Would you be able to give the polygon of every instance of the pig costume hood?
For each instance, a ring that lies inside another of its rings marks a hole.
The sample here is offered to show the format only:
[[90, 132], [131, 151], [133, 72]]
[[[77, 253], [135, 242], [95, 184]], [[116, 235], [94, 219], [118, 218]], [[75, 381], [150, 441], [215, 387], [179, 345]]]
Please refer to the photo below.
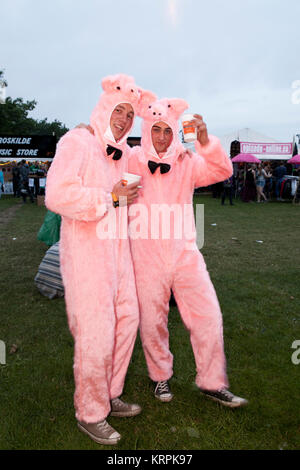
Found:
[[[181, 115], [189, 106], [185, 100], [176, 98], [164, 98], [148, 104], [141, 103], [139, 115], [143, 118], [141, 146], [146, 157], [153, 159], [156, 161], [163, 161], [172, 165], [181, 153], [185, 151], [185, 149], [179, 138], [179, 128], [178, 121]], [[151, 131], [153, 125], [162, 121], [169, 125], [173, 133], [173, 139], [165, 155], [161, 159], [157, 154], [152, 142]]]
[[123, 74], [117, 74], [103, 78], [102, 83], [103, 92], [100, 97], [99, 101], [91, 114], [90, 124], [94, 131], [96, 137], [100, 144], [103, 151], [105, 151], [108, 144], [123, 151], [126, 147], [126, 140], [131, 130], [132, 126], [120, 141], [116, 142], [110, 127], [110, 123], [111, 115], [116, 106], [122, 103], [129, 103], [133, 108], [135, 116], [138, 114], [140, 107], [145, 107], [156, 98], [154, 94], [149, 91], [144, 90], [136, 85], [133, 77]]

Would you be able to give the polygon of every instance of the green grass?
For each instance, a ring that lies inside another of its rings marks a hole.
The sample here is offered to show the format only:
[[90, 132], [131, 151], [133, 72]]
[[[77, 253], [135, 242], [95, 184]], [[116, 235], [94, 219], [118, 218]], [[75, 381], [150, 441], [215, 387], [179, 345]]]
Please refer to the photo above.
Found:
[[4, 195], [2, 194], [0, 201], [0, 213], [13, 206], [17, 203], [21, 203], [22, 199], [23, 198], [17, 198], [17, 199], [9, 195]]
[[[299, 386], [300, 367], [291, 362], [292, 344], [295, 339], [300, 340], [299, 247], [300, 207], [289, 203], [245, 204], [237, 200], [234, 207], [220, 205], [220, 201], [209, 196], [196, 196], [195, 202], [205, 204], [205, 243], [202, 250], [223, 311], [225, 348], [231, 390], [249, 399], [249, 406], [241, 409], [231, 410], [200, 396], [194, 383], [195, 365], [188, 334], [183, 325], [177, 309], [172, 306], [169, 319], [170, 344], [174, 359], [174, 375], [170, 383], [175, 396], [172, 402], [163, 404], [154, 399], [152, 384], [148, 378], [140, 340], [137, 341], [125, 384], [124, 397], [142, 404], [143, 414], [124, 420], [110, 417], [109, 421], [124, 437], [114, 449], [192, 450], [199, 449], [300, 449]], [[73, 406], [73, 340], [68, 330], [63, 299], [49, 300], [41, 296], [34, 286], [33, 279], [47, 247], [35, 238], [45, 213], [45, 208], [27, 203], [19, 208], [10, 221], [1, 225], [0, 256], [0, 339], [6, 343], [6, 365], [0, 365], [0, 449], [108, 449], [98, 445], [77, 430]], [[14, 198], [0, 199], [0, 212], [16, 204]], [[17, 351], [9, 354], [12, 344], [17, 344]]]

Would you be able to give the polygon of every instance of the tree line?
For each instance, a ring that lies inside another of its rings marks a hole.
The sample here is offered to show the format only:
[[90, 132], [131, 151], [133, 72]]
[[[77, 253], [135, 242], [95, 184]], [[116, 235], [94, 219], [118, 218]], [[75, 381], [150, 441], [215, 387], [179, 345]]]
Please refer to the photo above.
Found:
[[[0, 104], [0, 133], [8, 135], [55, 135], [58, 139], [69, 130], [63, 123], [55, 119], [54, 121], [48, 122], [47, 118], [39, 120], [29, 117], [29, 113], [37, 107], [37, 100], [25, 101], [21, 98], [12, 99], [11, 97], [7, 97], [4, 102], [5, 103]], [[4, 71], [0, 69], [0, 81], [3, 86], [7, 86], [7, 82], [4, 78]]]

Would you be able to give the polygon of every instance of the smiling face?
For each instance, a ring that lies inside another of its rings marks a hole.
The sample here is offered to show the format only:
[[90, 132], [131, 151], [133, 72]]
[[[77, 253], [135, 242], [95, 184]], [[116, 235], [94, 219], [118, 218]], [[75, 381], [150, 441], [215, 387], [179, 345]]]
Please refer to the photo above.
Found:
[[152, 142], [157, 154], [166, 152], [171, 143], [173, 138], [173, 134], [172, 130], [169, 126], [169, 125], [164, 122], [160, 121], [162, 122], [155, 123], [152, 128], [151, 131]]
[[117, 105], [113, 111], [110, 120], [110, 127], [116, 141], [117, 142], [128, 133], [132, 125], [134, 117], [134, 111], [132, 106], [128, 103], [122, 103]]

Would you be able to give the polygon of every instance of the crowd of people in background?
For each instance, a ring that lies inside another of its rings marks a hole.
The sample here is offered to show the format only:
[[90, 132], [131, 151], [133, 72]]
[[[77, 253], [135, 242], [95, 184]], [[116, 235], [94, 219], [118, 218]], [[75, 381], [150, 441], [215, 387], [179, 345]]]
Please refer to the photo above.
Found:
[[0, 200], [1, 198], [2, 192], [4, 192], [4, 177], [2, 169], [0, 167]]
[[[47, 176], [47, 170], [44, 165], [39, 164], [39, 162], [32, 162], [30, 166], [29, 166], [24, 159], [13, 166], [12, 173], [13, 179], [12, 177], [13, 189], [14, 197], [22, 197], [24, 204], [29, 196], [30, 201], [33, 203], [38, 194], [44, 193], [44, 189], [39, 188], [39, 179]], [[30, 184], [30, 179], [34, 178], [33, 180], [33, 184]]]
[[[256, 164], [234, 164], [234, 174], [228, 180], [216, 184], [211, 187], [213, 198], [221, 198], [221, 204], [224, 205], [227, 197], [231, 206], [234, 205], [233, 201], [236, 197], [244, 202], [254, 202], [261, 203], [273, 200], [282, 201], [291, 198], [292, 190], [292, 182], [286, 176], [296, 176], [300, 177], [300, 165], [292, 165], [282, 161], [266, 162]], [[49, 168], [51, 164], [41, 164], [37, 161], [33, 162], [30, 165], [23, 160], [13, 165], [12, 172], [13, 193], [16, 198], [22, 198], [25, 204], [28, 196], [32, 203], [38, 194], [44, 195], [44, 188], [39, 188], [39, 178], [46, 177]], [[2, 170], [0, 166], [0, 199], [3, 192], [4, 194], [4, 178]], [[34, 184], [29, 184], [29, 178], [34, 178]]]
[[213, 185], [212, 189], [214, 198], [221, 198], [221, 204], [225, 205], [226, 196], [229, 200], [230, 205], [233, 205], [233, 199], [236, 198], [240, 199], [244, 202], [252, 202], [263, 203], [272, 200], [283, 201], [291, 198], [296, 188], [297, 180], [293, 181], [291, 176], [295, 176], [300, 177], [300, 165], [294, 166], [283, 161], [277, 162], [267, 162], [255, 164], [234, 164], [234, 173], [232, 177], [223, 182]]

